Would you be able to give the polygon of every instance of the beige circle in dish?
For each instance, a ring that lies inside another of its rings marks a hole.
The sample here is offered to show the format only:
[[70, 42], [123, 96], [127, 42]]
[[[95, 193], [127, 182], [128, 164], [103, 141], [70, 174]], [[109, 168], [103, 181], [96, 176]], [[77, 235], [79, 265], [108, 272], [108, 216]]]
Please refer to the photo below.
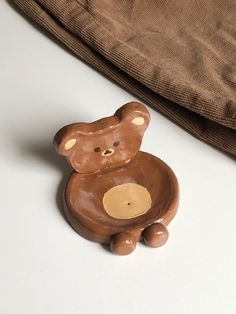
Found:
[[130, 219], [141, 215], [147, 212], [151, 208], [152, 202], [150, 194], [146, 188], [138, 184], [134, 183], [126, 183], [124, 184], [118, 185], [108, 190], [104, 195], [103, 200], [103, 204], [104, 208], [108, 215], [114, 218], [119, 219]]

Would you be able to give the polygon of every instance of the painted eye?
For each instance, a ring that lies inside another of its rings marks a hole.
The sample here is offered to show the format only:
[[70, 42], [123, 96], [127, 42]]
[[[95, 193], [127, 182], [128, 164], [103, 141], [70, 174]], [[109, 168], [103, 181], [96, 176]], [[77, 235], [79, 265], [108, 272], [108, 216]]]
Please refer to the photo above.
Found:
[[96, 152], [100, 152], [101, 150], [101, 148], [99, 147], [97, 147], [93, 150]]
[[114, 147], [116, 147], [120, 145], [120, 141], [115, 141], [113, 144]]

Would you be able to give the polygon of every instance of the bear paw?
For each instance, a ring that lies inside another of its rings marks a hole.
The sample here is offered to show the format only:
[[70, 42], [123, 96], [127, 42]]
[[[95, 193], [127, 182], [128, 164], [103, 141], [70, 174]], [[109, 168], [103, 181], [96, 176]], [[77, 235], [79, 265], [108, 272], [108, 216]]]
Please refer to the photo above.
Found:
[[110, 241], [110, 248], [112, 252], [118, 255], [127, 255], [134, 251], [136, 247], [136, 241], [135, 237], [131, 234], [127, 232], [122, 232], [114, 235], [112, 237]]
[[146, 228], [143, 232], [143, 238], [146, 245], [150, 247], [155, 248], [159, 247], [165, 244], [168, 238], [169, 234], [167, 229], [163, 224], [159, 223], [154, 223]]

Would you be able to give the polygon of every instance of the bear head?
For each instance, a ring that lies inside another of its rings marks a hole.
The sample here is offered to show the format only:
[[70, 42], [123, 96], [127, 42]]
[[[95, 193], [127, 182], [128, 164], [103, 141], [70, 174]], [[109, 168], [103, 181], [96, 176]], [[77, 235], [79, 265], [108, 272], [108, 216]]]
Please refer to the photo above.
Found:
[[64, 127], [58, 131], [54, 138], [55, 147], [59, 154], [65, 156], [76, 172], [80, 173], [93, 173], [124, 164], [129, 162], [138, 152], [140, 148], [144, 132], [149, 124], [150, 118], [149, 112], [142, 104], [135, 102], [131, 102], [118, 109], [113, 116], [104, 118], [91, 123], [75, 123]]

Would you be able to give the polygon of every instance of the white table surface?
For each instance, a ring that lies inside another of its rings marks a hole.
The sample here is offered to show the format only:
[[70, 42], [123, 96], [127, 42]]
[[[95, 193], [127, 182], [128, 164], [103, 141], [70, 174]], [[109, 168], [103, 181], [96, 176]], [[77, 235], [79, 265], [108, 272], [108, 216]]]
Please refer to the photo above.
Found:
[[0, 136], [1, 144], [0, 163], [1, 185], [0, 229], [0, 314], [110, 314], [162, 313], [167, 314], [236, 313], [236, 161], [196, 139], [155, 111], [150, 109], [152, 121], [144, 137], [142, 149], [160, 157], [171, 166], [176, 173], [180, 183], [181, 199], [178, 214], [169, 227], [170, 237], [167, 244], [159, 249], [150, 249], [139, 243], [134, 254], [124, 257], [114, 256], [97, 244], [88, 241], [76, 234], [63, 218], [60, 212], [64, 177], [70, 170], [65, 161], [56, 154], [52, 146], [52, 139], [56, 131], [62, 126], [75, 121], [92, 121], [111, 114], [121, 105], [135, 98], [68, 53], [34, 27], [15, 11], [5, 0], [0, 1]]

